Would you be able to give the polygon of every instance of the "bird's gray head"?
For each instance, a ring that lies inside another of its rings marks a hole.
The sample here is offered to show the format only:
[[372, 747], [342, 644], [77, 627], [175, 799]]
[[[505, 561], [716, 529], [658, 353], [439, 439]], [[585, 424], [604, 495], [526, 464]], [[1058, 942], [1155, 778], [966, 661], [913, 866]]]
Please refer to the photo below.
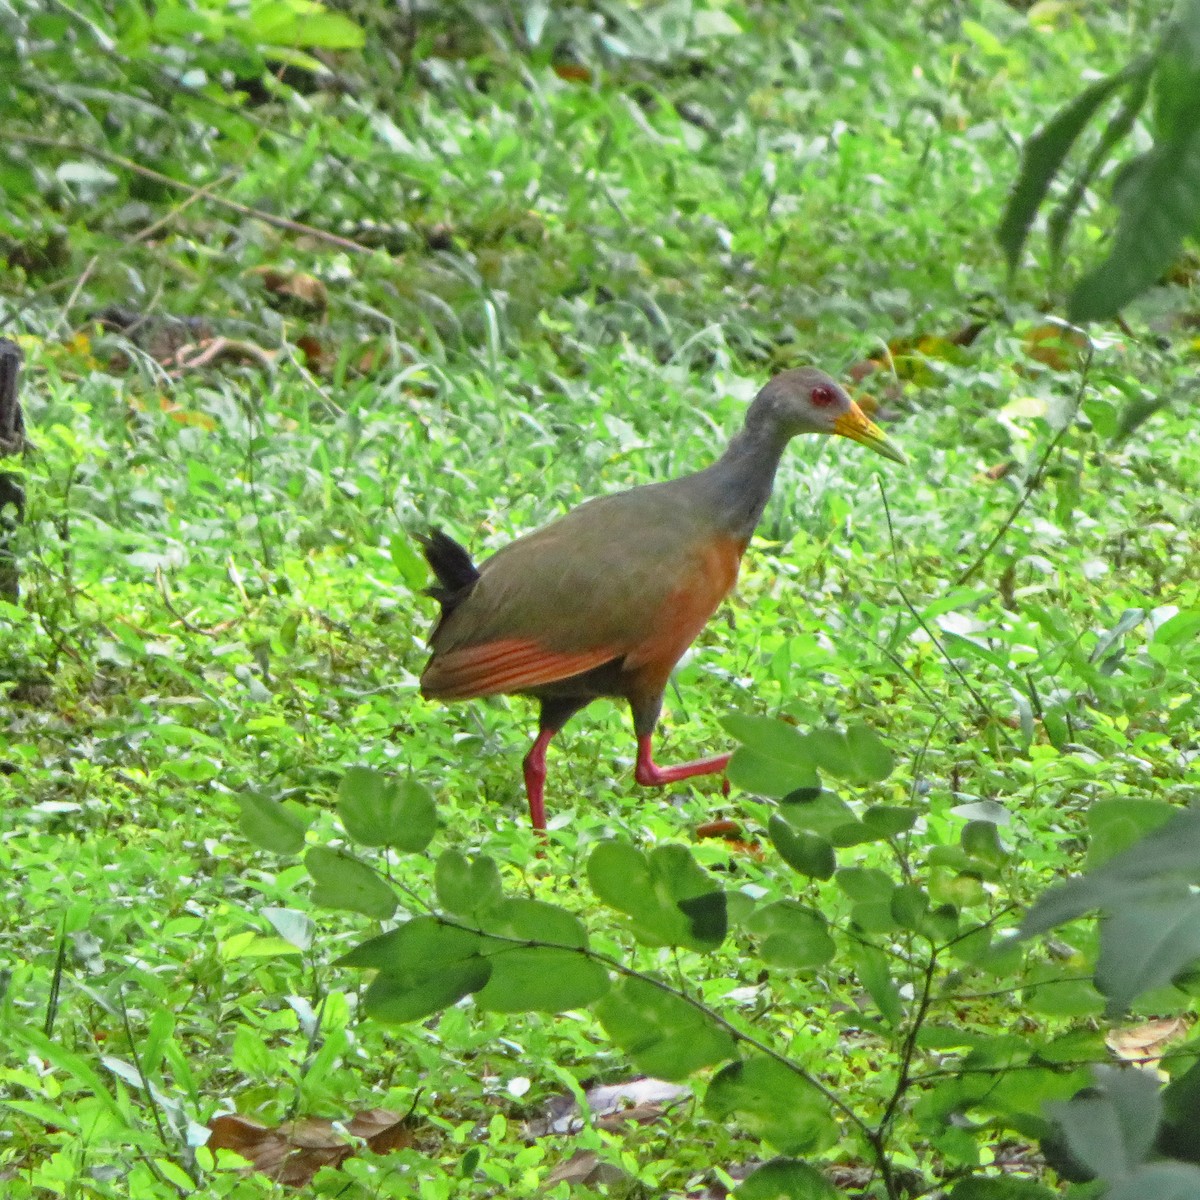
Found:
[[900, 463], [907, 464], [906, 457], [866, 415], [837, 382], [824, 372], [812, 367], [802, 367], [777, 373], [758, 393], [747, 412], [746, 427], [767, 429], [785, 440], [801, 433], [834, 434], [851, 438]]

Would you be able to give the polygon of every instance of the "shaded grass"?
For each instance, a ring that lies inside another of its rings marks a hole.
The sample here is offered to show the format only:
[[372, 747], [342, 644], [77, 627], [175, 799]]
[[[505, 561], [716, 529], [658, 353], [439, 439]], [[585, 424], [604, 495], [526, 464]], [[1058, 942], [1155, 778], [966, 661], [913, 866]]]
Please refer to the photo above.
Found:
[[[203, 173], [242, 163], [230, 196], [367, 238], [366, 220], [384, 224], [400, 252], [361, 260], [191, 210], [152, 246], [123, 246], [122, 203], [139, 199], [157, 217], [166, 197], [124, 188], [82, 227], [83, 205], [64, 212], [77, 267], [102, 252], [77, 308], [118, 298], [222, 319], [269, 346], [312, 326], [343, 358], [325, 380], [284, 361], [272, 376], [240, 367], [167, 384], [145, 361], [120, 378], [97, 373], [88, 347], [62, 347], [53, 306], [24, 313], [32, 458], [23, 607], [0, 612], [0, 667], [11, 721], [0, 734], [5, 831], [0, 853], [13, 898], [0, 938], [12, 970], [4, 1016], [17, 1028], [41, 1023], [62, 928], [71, 954], [55, 1039], [87, 1061], [130, 1054], [116, 997], [124, 995], [138, 1036], [168, 1012], [160, 1079], [200, 1122], [225, 1100], [266, 1119], [417, 1102], [429, 1136], [363, 1184], [403, 1196], [407, 1171], [444, 1177], [443, 1194], [535, 1195], [546, 1149], [522, 1146], [516, 1122], [569, 1080], [619, 1076], [628, 1070], [587, 1019], [506, 1019], [454, 1010], [430, 1026], [389, 1030], [353, 1020], [357, 985], [328, 965], [362, 925], [320, 913], [317, 949], [300, 955], [238, 937], [271, 935], [264, 907], [307, 908], [303, 869], [254, 853], [236, 832], [235, 794], [250, 788], [295, 799], [332, 836], [331, 792], [343, 767], [361, 761], [413, 772], [438, 794], [445, 843], [497, 856], [511, 887], [589, 911], [575, 885], [591, 846], [614, 833], [659, 843], [718, 813], [762, 829], [766, 804], [704, 784], [656, 796], [632, 788], [626, 714], [599, 704], [554, 744], [549, 801], [555, 835], [542, 862], [525, 830], [518, 766], [531, 716], [519, 701], [441, 708], [415, 697], [431, 606], [406, 531], [440, 523], [481, 555], [590, 495], [706, 465], [774, 367], [809, 360], [838, 371], [903, 335], [956, 330], [981, 293], [1008, 308], [956, 362], [932, 356], [897, 394], [897, 436], [915, 462], [909, 475], [882, 468], [897, 540], [890, 544], [874, 464], [848, 447], [803, 441], [791, 449], [735, 599], [704, 634], [667, 701], [663, 759], [723, 746], [719, 717], [730, 709], [788, 714], [804, 725], [861, 717], [887, 737], [906, 765], [873, 799], [920, 798], [931, 844], [955, 844], [965, 801], [1000, 800], [1017, 861], [994, 907], [1026, 898], [1086, 835], [1086, 808], [1106, 796], [1188, 799], [1199, 785], [1186, 740], [1195, 720], [1194, 655], [1161, 661], [1136, 629], [1113, 665], [1090, 655], [1126, 609], [1195, 605], [1198, 451], [1185, 413], [1165, 410], [1131, 442], [1109, 437], [1130, 398], [1181, 386], [1189, 350], [1123, 341], [1101, 347], [1084, 415], [1002, 548], [962, 595], [951, 584], [1006, 514], [1075, 389], [1074, 375], [1038, 368], [1023, 340], [1037, 292], [1005, 292], [990, 231], [1015, 160], [1011, 142], [1075, 84], [1081, 55], [1102, 69], [1124, 54], [1122, 20], [1085, 24], [1065, 12], [1049, 34], [999, 4], [972, 11], [997, 48], [941, 5], [879, 5], [865, 18], [808, 15], [805, 5], [755, 7], [744, 37], [679, 61], [596, 64], [590, 85], [559, 80], [544, 56], [431, 61], [394, 95], [369, 54], [359, 95], [281, 99], [268, 113], [291, 137], [266, 134], [241, 151], [209, 143], [186, 150]], [[133, 1142], [156, 1154], [147, 1100], [104, 1075], [128, 1115], [80, 1135], [95, 1106], [94, 1082], [60, 1061], [45, 1082], [14, 1057], [2, 1085], [56, 1106], [63, 1128], [48, 1133], [46, 1112], [23, 1112], [0, 1160], [16, 1196], [47, 1194], [55, 1171], [86, 1195], [156, 1194], [124, 1172]], [[835, 981], [782, 978], [730, 1004], [871, 1109], [886, 1086], [852, 1047], [883, 1045], [830, 1002]], [[761, 1151], [696, 1114], [628, 1142], [643, 1189], [668, 1188]], [[316, 271], [334, 296], [326, 320], [270, 308], [246, 269], [268, 262]], [[709, 842], [694, 853], [735, 885], [780, 893], [779, 871]], [[1016, 692], [1071, 719], [1066, 743], [1022, 746]], [[733, 946], [687, 974], [714, 1001], [752, 985]], [[489, 1145], [480, 1179], [452, 1177], [464, 1146]], [[902, 599], [922, 613], [978, 693], [976, 702]], [[967, 1018], [983, 1030], [1009, 1019], [1004, 1006], [984, 1000]], [[355, 370], [364, 341], [388, 348], [383, 367]], [[829, 889], [818, 896], [834, 925], [847, 923], [845, 900]], [[622, 1144], [592, 1131], [580, 1141], [619, 1159]], [[622, 945], [604, 917], [590, 912], [601, 947]], [[426, 864], [405, 862], [401, 881], [426, 888]], [[268, 1194], [225, 1176], [213, 1194]], [[321, 1040], [292, 996], [324, 1011]], [[518, 1073], [535, 1082], [522, 1099], [504, 1087]], [[941, 1160], [922, 1143], [910, 1155], [932, 1169]]]

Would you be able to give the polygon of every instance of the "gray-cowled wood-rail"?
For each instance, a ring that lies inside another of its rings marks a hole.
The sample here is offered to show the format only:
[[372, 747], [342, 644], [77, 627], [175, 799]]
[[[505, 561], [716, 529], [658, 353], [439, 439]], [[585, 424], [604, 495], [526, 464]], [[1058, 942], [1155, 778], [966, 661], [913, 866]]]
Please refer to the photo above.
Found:
[[767, 504], [783, 449], [793, 436], [803, 433], [836, 434], [852, 439], [903, 465], [906, 458], [830, 376], [809, 367], [779, 373], [760, 390], [747, 411], [744, 425], [715, 464], [694, 474], [594, 499], [505, 547], [476, 568], [463, 548], [438, 530], [420, 539], [438, 585], [429, 590], [443, 610], [430, 639], [433, 652], [421, 678], [422, 695], [452, 701], [503, 693], [530, 695], [540, 702], [539, 732], [524, 760], [524, 778], [533, 828], [545, 830], [544, 790], [548, 744], [570, 717], [599, 696], [623, 698], [630, 704], [637, 741], [635, 779], [641, 785], [662, 785], [724, 770], [728, 753], [664, 768], [653, 761], [652, 740], [671, 671], [734, 585], [742, 556]]

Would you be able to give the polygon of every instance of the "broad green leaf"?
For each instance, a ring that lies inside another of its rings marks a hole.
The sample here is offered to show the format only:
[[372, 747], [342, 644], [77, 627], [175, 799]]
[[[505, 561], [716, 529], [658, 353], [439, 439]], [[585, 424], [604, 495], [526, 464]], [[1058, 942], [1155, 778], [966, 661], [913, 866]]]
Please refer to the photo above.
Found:
[[733, 1200], [837, 1200], [840, 1194], [817, 1169], [802, 1162], [792, 1159], [777, 1158], [761, 1166], [751, 1173], [733, 1194]]
[[963, 828], [960, 839], [963, 850], [970, 857], [991, 865], [1000, 865], [1008, 859], [1008, 853], [1001, 842], [998, 827], [994, 823], [987, 821], [970, 821]]
[[1072, 146], [1100, 107], [1118, 90], [1149, 69], [1150, 59], [1144, 56], [1120, 71], [1088, 86], [1025, 143], [1017, 179], [1007, 201], [996, 236], [1005, 254], [1010, 271], [1016, 269], [1021, 251], [1040, 206]]
[[836, 946], [828, 931], [827, 921], [820, 913], [796, 901], [782, 900], [758, 908], [747, 922], [747, 929], [762, 938], [759, 954], [769, 964], [796, 969], [814, 969], [827, 963], [834, 955]]
[[561, 946], [584, 947], [587, 943], [586, 931], [581, 921], [567, 910], [547, 902], [526, 898], [508, 898], [488, 910], [479, 925], [485, 933], [506, 938], [551, 943]]
[[751, 794], [780, 799], [796, 789], [817, 787], [818, 779], [815, 769], [809, 766], [796, 764], [769, 757], [742, 745], [735, 750], [727, 768], [727, 776], [733, 785]]
[[240, 828], [246, 839], [263, 849], [282, 854], [295, 855], [304, 848], [306, 825], [283, 804], [254, 793], [243, 793], [236, 797], [240, 810]]
[[1098, 1177], [1111, 1180], [1128, 1177], [1152, 1151], [1161, 1113], [1161, 1103], [1158, 1080], [1153, 1073], [1132, 1069], [1097, 1068], [1097, 1086], [1067, 1102], [1047, 1105], [1047, 1116], [1056, 1121], [1072, 1156]]
[[1181, 883], [1200, 883], [1200, 806], [1176, 813], [1158, 829], [1087, 874], [1050, 889], [1041, 896], [1021, 925], [1021, 937], [1026, 938], [1045, 931], [1097, 909], [1125, 908], [1141, 900], [1159, 897], [1172, 878]]
[[772, 814], [768, 823], [768, 833], [773, 845], [787, 864], [803, 875], [820, 880], [827, 880], [832, 877], [836, 868], [836, 859], [833, 846], [827, 839], [815, 833], [794, 830], [779, 814]]
[[852, 954], [856, 972], [860, 982], [887, 1023], [895, 1027], [903, 1020], [904, 1012], [903, 1002], [891, 972], [891, 959], [880, 949], [865, 943], [859, 945]]
[[1092, 1018], [1098, 1017], [1104, 1012], [1104, 999], [1089, 979], [1079, 977], [1079, 970], [1060, 963], [1031, 967], [1022, 980], [1022, 1001], [1030, 1013], [1059, 1017]]
[[479, 856], [472, 863], [457, 849], [448, 849], [439, 856], [435, 869], [435, 888], [439, 902], [446, 911], [457, 916], [469, 917], [496, 907], [503, 898], [502, 883], [498, 868], [493, 860], [485, 856]]
[[986, 1178], [973, 1178], [960, 1181], [951, 1190], [948, 1200], [1057, 1200], [1057, 1195], [1044, 1185], [1031, 1180], [1000, 1175]]
[[1163, 1162], [1142, 1166], [1131, 1176], [1115, 1183], [1104, 1195], [1104, 1200], [1182, 1200], [1193, 1200], [1200, 1195], [1200, 1168], [1189, 1164]]
[[593, 890], [602, 901], [630, 917], [632, 933], [646, 945], [678, 945], [701, 951], [714, 949], [724, 940], [727, 924], [724, 892], [717, 886], [684, 846], [672, 845], [657, 846], [648, 856], [625, 842], [611, 841], [598, 844], [588, 862], [588, 877]]
[[768, 1142], [785, 1155], [816, 1153], [834, 1144], [839, 1134], [829, 1100], [806, 1078], [777, 1060], [763, 1055], [756, 1056], [729, 1064], [714, 1076], [706, 1092], [705, 1111], [714, 1119], [722, 1121], [733, 1115], [748, 1132]]
[[1138, 996], [1169, 983], [1186, 968], [1200, 959], [1200, 895], [1182, 890], [1178, 895], [1144, 899], [1115, 910], [1102, 921], [1100, 929], [1100, 951], [1096, 972], [1096, 986], [1109, 998], [1108, 1015], [1115, 1016], [1124, 1012]]
[[1169, 647], [1185, 645], [1200, 638], [1200, 609], [1186, 609], [1169, 618], [1156, 628], [1152, 639], [1154, 643]]
[[261, 911], [279, 935], [283, 939], [301, 951], [307, 951], [311, 946], [316, 923], [309, 915], [294, 909], [267, 907]]
[[864, 784], [884, 781], [894, 770], [894, 759], [892, 753], [871, 728], [860, 723], [847, 726], [845, 737], [848, 755], [853, 767], [852, 780]]
[[389, 544], [389, 552], [392, 563], [409, 590], [418, 591], [424, 586], [429, 574], [429, 568], [408, 537], [398, 535], [392, 537]]
[[596, 1005], [595, 1014], [614, 1043], [631, 1057], [638, 1069], [651, 1076], [673, 1081], [729, 1058], [735, 1053], [735, 1042], [731, 1035], [714, 1023], [710, 1016], [670, 990], [639, 978], [625, 977]]
[[931, 903], [926, 892], [915, 884], [898, 885], [891, 894], [889, 901], [892, 916], [901, 927], [914, 931], [921, 930]]
[[[922, 924], [921, 932], [933, 941], [951, 945], [951, 949], [957, 949], [961, 945], [958, 941], [960, 917], [958, 910], [954, 906], [941, 904], [930, 910]], [[971, 961], [962, 957], [961, 961]]]
[[812, 758], [818, 770], [843, 780], [850, 780], [855, 775], [855, 765], [844, 732], [831, 728], [816, 728], [808, 734], [806, 739]]
[[1145, 619], [1148, 610], [1142, 608], [1125, 609], [1115, 625], [1100, 635], [1088, 658], [1089, 663], [1098, 663], [1107, 657], [1112, 649], [1122, 641], [1126, 634], [1137, 628]]
[[364, 767], [352, 767], [343, 775], [338, 794], [338, 814], [350, 838], [363, 846], [387, 846], [414, 853], [423, 850], [430, 842], [436, 830], [436, 811], [432, 797], [424, 786], [412, 779], [396, 779], [376, 770]]
[[798, 788], [817, 787], [818, 781], [808, 739], [790, 724], [773, 718], [734, 713], [722, 718], [723, 727], [741, 743], [730, 762], [727, 772], [730, 782], [748, 792], [779, 799]]
[[300, 953], [300, 949], [293, 943], [281, 937], [267, 936], [260, 935], [251, 930], [237, 933], [219, 943], [218, 948], [219, 957], [224, 961], [231, 961], [250, 958], [273, 958]]
[[780, 806], [779, 814], [794, 830], [809, 831], [829, 839], [833, 830], [856, 820], [853, 810], [842, 800], [829, 791], [822, 791], [812, 796], [806, 795], [786, 799]]
[[918, 814], [915, 809], [895, 806], [874, 805], [867, 808], [862, 817], [862, 823], [866, 829], [872, 832], [876, 838], [892, 838], [909, 831], [916, 822]]
[[843, 868], [837, 875], [836, 883], [850, 899], [860, 902], [881, 902], [890, 903], [892, 894], [897, 886], [886, 872], [876, 868]]
[[855, 820], [837, 826], [830, 831], [829, 839], [834, 849], [845, 849], [877, 840], [861, 821]]
[[385, 933], [370, 939], [335, 960], [336, 965], [377, 970], [392, 974], [412, 973], [422, 966], [438, 968], [479, 956], [483, 940], [478, 933], [448, 924], [433, 916], [418, 916]]
[[[1200, 94], [1195, 95], [1189, 120], [1181, 125], [1171, 138], [1158, 143], [1143, 156], [1141, 168], [1122, 191], [1117, 229], [1105, 260], [1076, 284], [1069, 301], [1069, 318], [1077, 323], [1108, 319], [1149, 286], [1153, 285], [1173, 262], [1184, 238], [1200, 227]], [[1195, 93], [1200, 93], [1200, 74], [1189, 85]]]
[[552, 948], [503, 946], [495, 942], [485, 942], [484, 953], [491, 970], [489, 981], [477, 992], [476, 1001], [482, 1009], [500, 1012], [517, 1012], [540, 1011], [553, 1013], [585, 1007], [604, 996], [610, 986], [608, 972], [602, 965], [577, 952]]
[[251, 39], [263, 45], [307, 47], [335, 50], [362, 48], [364, 32], [343, 14], [329, 11], [311, 0], [254, 0], [242, 25]]
[[1063, 246], [1075, 214], [1096, 174], [1109, 159], [1116, 146], [1128, 136], [1133, 129], [1144, 106], [1150, 90], [1151, 74], [1148, 69], [1132, 77], [1129, 90], [1066, 192], [1047, 220], [1048, 243], [1052, 262], [1057, 265], [1061, 263]]
[[932, 898], [940, 905], [950, 905], [960, 911], [982, 903], [988, 898], [982, 880], [982, 867], [978, 870], [965, 871], [953, 874], [939, 874], [931, 877], [929, 889]]
[[1098, 801], [1088, 809], [1087, 816], [1089, 843], [1086, 863], [1089, 870], [1098, 867], [1135, 843], [1142, 837], [1164, 825], [1179, 809], [1163, 801], [1126, 797], [1119, 799]]
[[863, 815], [862, 819], [836, 826], [829, 835], [834, 846], [841, 848], [889, 839], [908, 831], [915, 823], [917, 815], [915, 810], [890, 806], [870, 806]]
[[779, 762], [802, 767], [812, 766], [812, 755], [805, 737], [796, 727], [786, 722], [770, 717], [730, 712], [719, 721], [723, 728], [743, 746], [758, 755]]
[[409, 969], [377, 976], [367, 990], [364, 1001], [367, 1014], [377, 1020], [392, 1023], [404, 1023], [423, 1019], [455, 1004], [465, 996], [482, 988], [487, 984], [492, 968], [488, 961], [477, 957], [471, 957], [459, 961], [440, 964], [418, 964]]
[[397, 903], [393, 890], [372, 870], [359, 860], [345, 853], [323, 847], [312, 847], [305, 856], [305, 865], [314, 881], [311, 897], [313, 903], [322, 907], [355, 911], [371, 917], [386, 919], [394, 913]]
[[1161, 1154], [1200, 1165], [1200, 1123], [1195, 1118], [1200, 1109], [1200, 1063], [1193, 1058], [1199, 1048], [1194, 1041], [1181, 1048], [1179, 1059], [1175, 1060], [1175, 1069], [1180, 1070], [1179, 1063], [1191, 1061], [1191, 1065], [1170, 1082], [1162, 1094], [1163, 1116], [1156, 1145]]
[[850, 919], [855, 928], [862, 933], [873, 934], [890, 933], [898, 927], [898, 923], [892, 912], [890, 899], [859, 903], [853, 905], [850, 912]]
[[213, 9], [195, 8], [178, 4], [156, 5], [151, 27], [154, 33], [166, 40], [181, 39], [195, 35], [208, 40], [216, 41], [223, 37], [226, 31], [225, 17]]

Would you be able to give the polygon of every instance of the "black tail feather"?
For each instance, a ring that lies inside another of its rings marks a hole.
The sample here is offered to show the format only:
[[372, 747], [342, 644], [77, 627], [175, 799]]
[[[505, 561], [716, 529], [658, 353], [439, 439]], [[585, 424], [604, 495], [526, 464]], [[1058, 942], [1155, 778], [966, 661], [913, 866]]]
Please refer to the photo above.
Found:
[[416, 534], [416, 538], [421, 545], [424, 556], [437, 579], [437, 585], [425, 592], [441, 604], [443, 620], [464, 600], [480, 577], [479, 573], [466, 550], [442, 531], [434, 528], [428, 535]]

